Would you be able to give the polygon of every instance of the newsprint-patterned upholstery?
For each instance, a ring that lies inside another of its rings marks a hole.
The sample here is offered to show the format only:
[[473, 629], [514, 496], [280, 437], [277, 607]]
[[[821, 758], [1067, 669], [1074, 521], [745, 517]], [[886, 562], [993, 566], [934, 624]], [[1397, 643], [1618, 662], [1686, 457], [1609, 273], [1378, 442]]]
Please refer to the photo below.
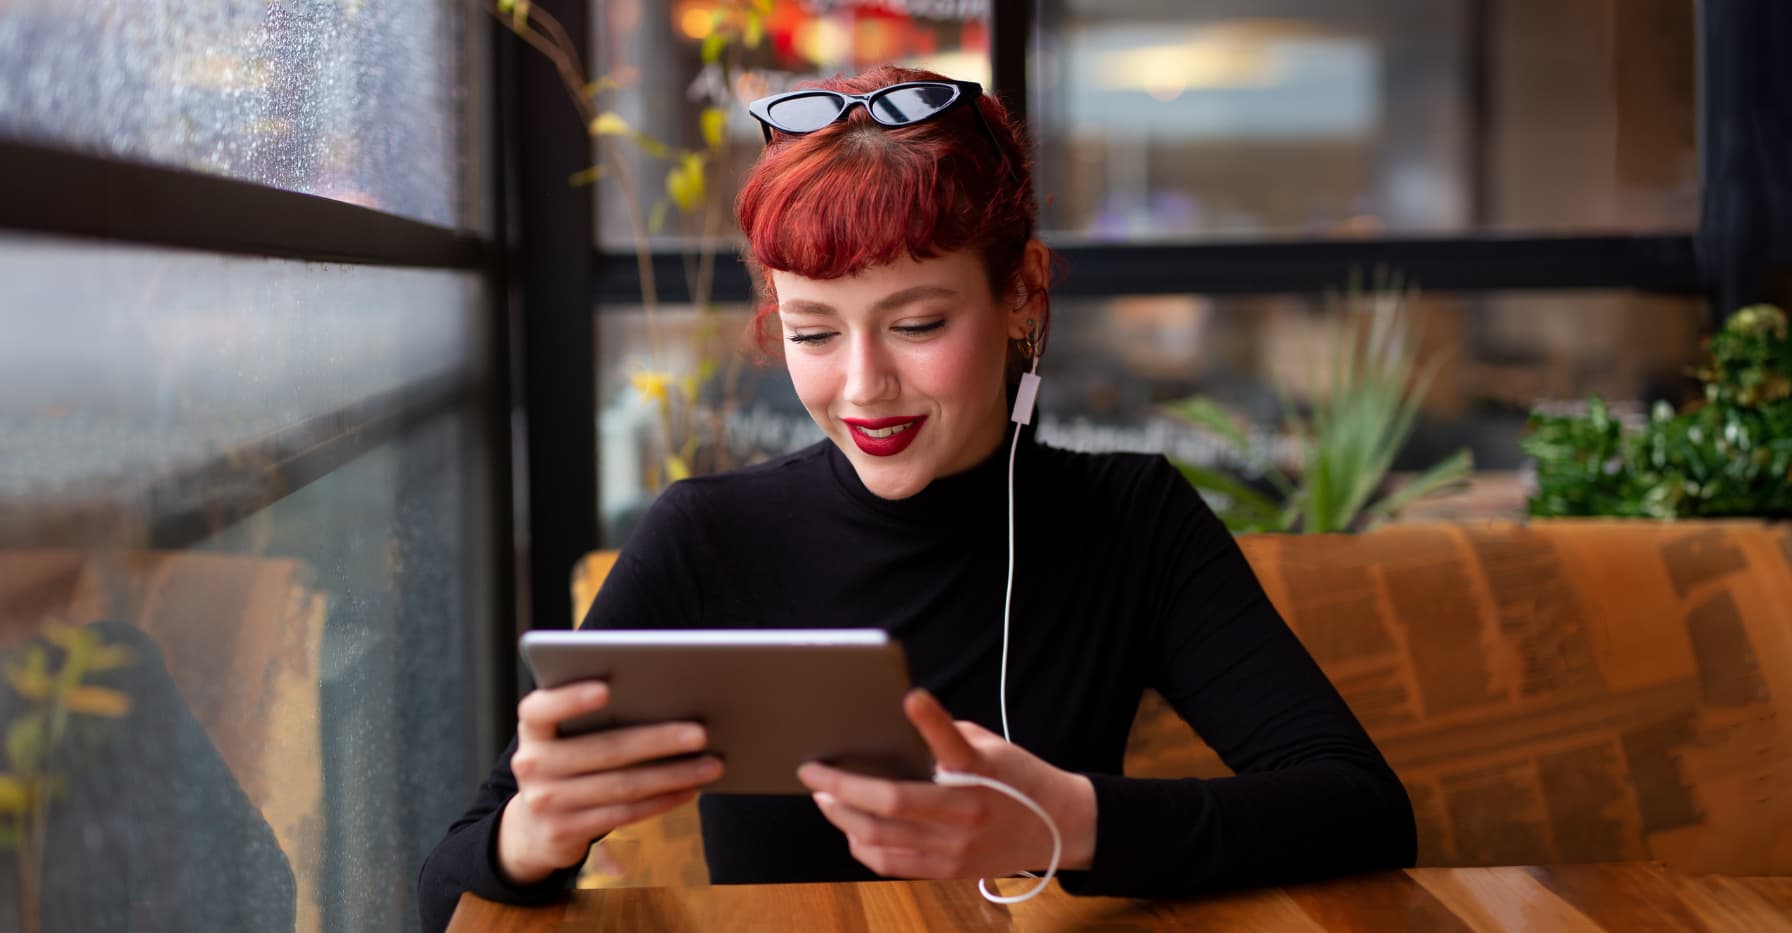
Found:
[[[1792, 526], [1742, 522], [1655, 523], [1589, 520], [1471, 525], [1401, 524], [1362, 535], [1246, 536], [1240, 545], [1282, 615], [1329, 675], [1402, 777], [1415, 804], [1422, 866], [1568, 863], [1652, 859], [1688, 873], [1792, 875]], [[694, 805], [613, 834], [606, 846], [628, 872], [622, 878], [589, 871], [580, 883], [593, 886], [705, 883]], [[1142, 704], [1127, 752], [1127, 773], [1144, 776], [1217, 776], [1229, 771], [1154, 693]], [[587, 606], [614, 554], [592, 554], [576, 576], [577, 606]]]

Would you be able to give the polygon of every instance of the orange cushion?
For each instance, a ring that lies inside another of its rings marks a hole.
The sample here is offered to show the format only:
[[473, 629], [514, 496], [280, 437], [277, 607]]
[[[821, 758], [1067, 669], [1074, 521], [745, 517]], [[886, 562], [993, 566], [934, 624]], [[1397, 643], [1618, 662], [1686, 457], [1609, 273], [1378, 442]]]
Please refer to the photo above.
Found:
[[[1551, 521], [1528, 524], [1396, 526], [1359, 536], [1253, 536], [1240, 542], [1271, 598], [1343, 694], [1409, 788], [1419, 823], [1421, 865], [1527, 864], [1655, 858], [1684, 871], [1792, 875], [1792, 629], [1792, 527], [1745, 522], [1665, 524], [1617, 521]], [[1225, 773], [1215, 756], [1156, 698], [1142, 709], [1128, 758], [1140, 773]]]

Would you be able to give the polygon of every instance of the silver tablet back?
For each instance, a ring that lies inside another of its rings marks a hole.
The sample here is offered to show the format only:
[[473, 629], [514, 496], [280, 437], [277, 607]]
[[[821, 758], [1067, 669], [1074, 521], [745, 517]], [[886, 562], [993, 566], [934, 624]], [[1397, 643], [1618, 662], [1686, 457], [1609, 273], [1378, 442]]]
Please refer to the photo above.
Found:
[[931, 774], [931, 756], [900, 708], [909, 680], [901, 647], [876, 630], [825, 630], [629, 631], [527, 632], [521, 646], [538, 684], [548, 687], [597, 678], [611, 684], [611, 705], [598, 715], [562, 724], [563, 733], [667, 721], [700, 721], [709, 730], [709, 751], [724, 760], [724, 775], [704, 792], [755, 794], [808, 794], [794, 773], [802, 761], [819, 760], [855, 771], [902, 779], [927, 780]]

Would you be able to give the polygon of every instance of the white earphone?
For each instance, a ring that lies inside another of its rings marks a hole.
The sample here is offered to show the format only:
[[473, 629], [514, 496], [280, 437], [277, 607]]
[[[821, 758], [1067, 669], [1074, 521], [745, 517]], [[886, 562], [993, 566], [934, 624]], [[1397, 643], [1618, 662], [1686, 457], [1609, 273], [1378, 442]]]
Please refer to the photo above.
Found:
[[[1011, 418], [1015, 426], [1010, 452], [1007, 475], [1008, 567], [1005, 587], [1000, 685], [1000, 709], [1004, 739], [1013, 742], [1006, 705], [1006, 689], [1009, 638], [1015, 558], [1014, 509], [1014, 467], [1021, 431], [1031, 420], [1040, 382], [1037, 372], [1041, 355], [1041, 330], [1028, 321], [1032, 330], [1022, 341], [1023, 354], [1030, 359], [1030, 367], [1021, 377]], [[1021, 873], [1039, 879], [1037, 884], [1019, 895], [1007, 896], [992, 893], [984, 879], [979, 879], [979, 891], [988, 901], [1005, 904], [1018, 903], [1034, 898], [1047, 887], [1057, 871], [1062, 856], [1062, 835], [1054, 819], [1042, 806], [1022, 792], [1005, 783], [981, 775], [937, 769], [933, 781], [943, 786], [981, 786], [1004, 794], [1024, 805], [1045, 823], [1052, 837], [1053, 848], [1047, 871], [1041, 876]]]

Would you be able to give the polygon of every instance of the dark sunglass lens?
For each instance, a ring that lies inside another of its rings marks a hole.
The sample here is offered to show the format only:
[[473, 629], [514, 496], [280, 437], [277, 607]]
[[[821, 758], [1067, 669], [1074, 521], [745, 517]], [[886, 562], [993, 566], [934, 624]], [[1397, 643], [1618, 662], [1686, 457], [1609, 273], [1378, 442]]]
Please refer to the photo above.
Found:
[[957, 92], [955, 88], [947, 85], [924, 85], [897, 89], [881, 95], [874, 100], [871, 109], [877, 120], [888, 125], [903, 125], [930, 117], [952, 102]]
[[777, 101], [768, 107], [767, 113], [774, 125], [792, 132], [810, 132], [826, 126], [835, 120], [841, 112], [840, 102], [836, 98], [825, 95], [807, 95]]

